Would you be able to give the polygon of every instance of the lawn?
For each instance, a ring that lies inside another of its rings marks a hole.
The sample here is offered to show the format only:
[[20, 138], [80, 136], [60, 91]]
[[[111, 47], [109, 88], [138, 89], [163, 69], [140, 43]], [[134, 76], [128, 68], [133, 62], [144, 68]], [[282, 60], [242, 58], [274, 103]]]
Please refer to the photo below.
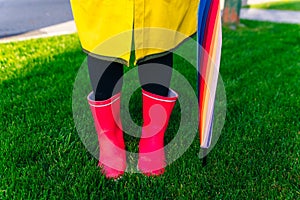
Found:
[[[240, 27], [235, 31], [223, 28], [223, 43], [221, 67], [220, 71], [226, 88], [227, 104], [227, 112], [226, 121], [219, 140], [214, 149], [210, 152], [207, 167], [202, 167], [197, 155], [199, 151], [199, 143], [197, 138], [182, 157], [167, 167], [164, 175], [156, 178], [149, 178], [142, 175], [128, 173], [119, 181], [106, 180], [96, 166], [97, 162], [81, 142], [74, 124], [72, 112], [72, 96], [73, 84], [79, 68], [85, 57], [81, 50], [77, 35], [70, 35], [4, 44], [0, 44], [0, 195], [0, 199], [163, 199], [300, 199], [300, 193], [300, 69], [300, 25], [295, 25], [248, 21], [242, 20], [245, 27]], [[181, 57], [175, 57], [175, 69], [181, 72], [194, 84], [195, 73]], [[139, 111], [141, 104], [139, 94], [136, 92], [131, 102], [137, 106], [130, 108], [136, 121], [140, 121]], [[176, 131], [176, 120], [171, 120], [168, 131], [169, 135]], [[137, 148], [137, 140], [126, 136], [126, 143]], [[177, 104], [172, 117], [177, 119], [180, 110]]]
[[298, 0], [288, 0], [284, 1], [276, 2], [271, 2], [259, 4], [256, 4], [243, 6], [243, 8], [249, 8], [266, 9], [282, 10], [299, 11], [300, 11], [300, 1]]

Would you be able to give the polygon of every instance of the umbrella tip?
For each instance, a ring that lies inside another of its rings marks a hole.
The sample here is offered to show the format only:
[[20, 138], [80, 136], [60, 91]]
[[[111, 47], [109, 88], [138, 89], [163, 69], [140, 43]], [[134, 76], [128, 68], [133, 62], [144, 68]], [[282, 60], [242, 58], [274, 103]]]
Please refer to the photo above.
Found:
[[203, 156], [202, 163], [202, 167], [205, 167], [207, 164], [207, 156], [208, 158], [207, 154], [204, 158]]

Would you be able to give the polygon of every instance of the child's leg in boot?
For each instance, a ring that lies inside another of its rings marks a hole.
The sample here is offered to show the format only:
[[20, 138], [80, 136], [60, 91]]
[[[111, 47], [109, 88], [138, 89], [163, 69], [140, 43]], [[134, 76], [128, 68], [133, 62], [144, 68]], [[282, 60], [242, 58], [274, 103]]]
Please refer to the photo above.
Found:
[[172, 52], [166, 55], [146, 62], [140, 63], [139, 72], [140, 81], [142, 86], [143, 110], [143, 124], [141, 137], [139, 145], [139, 153], [138, 168], [146, 175], [159, 175], [164, 173], [164, 168], [166, 164], [165, 160], [164, 143], [164, 136], [172, 110], [176, 102], [178, 96], [177, 93], [169, 89], [172, 72]]
[[124, 173], [126, 166], [126, 159], [125, 146], [123, 136], [122, 126], [120, 116], [120, 103], [122, 83], [123, 67], [121, 64], [102, 60], [89, 56], [88, 59], [88, 63], [89, 73], [92, 85], [93, 92], [89, 94], [88, 99], [93, 116], [96, 129], [98, 135], [98, 139], [100, 151], [99, 160], [99, 165], [102, 169], [102, 173], [108, 178], [116, 178], [120, 176]]

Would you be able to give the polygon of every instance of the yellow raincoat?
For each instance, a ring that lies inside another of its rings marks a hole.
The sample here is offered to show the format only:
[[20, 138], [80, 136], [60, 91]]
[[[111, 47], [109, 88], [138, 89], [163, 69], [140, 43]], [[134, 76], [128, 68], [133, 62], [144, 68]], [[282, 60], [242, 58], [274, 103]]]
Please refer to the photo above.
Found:
[[115, 58], [122, 63], [128, 65], [130, 57], [131, 50], [135, 50], [135, 61], [146, 59], [155, 56], [172, 49], [179, 45], [182, 41], [196, 32], [197, 24], [197, 15], [198, 5], [200, 0], [71, 0], [71, 5], [81, 44], [84, 50], [95, 55], [107, 60], [112, 60]]

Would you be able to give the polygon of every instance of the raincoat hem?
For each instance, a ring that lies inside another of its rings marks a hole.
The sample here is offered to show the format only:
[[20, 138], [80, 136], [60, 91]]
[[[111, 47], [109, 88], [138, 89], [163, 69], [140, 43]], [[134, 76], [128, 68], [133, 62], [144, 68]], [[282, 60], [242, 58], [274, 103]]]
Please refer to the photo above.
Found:
[[129, 64], [125, 59], [114, 57], [106, 56], [93, 53], [83, 48], [83, 52], [84, 52], [89, 55], [95, 58], [107, 61], [115, 62], [128, 66]]
[[134, 64], [137, 65], [141, 62], [144, 62], [152, 59], [161, 57], [166, 55], [171, 52], [173, 52], [189, 39], [193, 39], [191, 38], [196, 35], [197, 32], [196, 32], [192, 34], [188, 37], [183, 40], [173, 48], [166, 51], [154, 54], [147, 55], [144, 57], [137, 60], [136, 60]]

